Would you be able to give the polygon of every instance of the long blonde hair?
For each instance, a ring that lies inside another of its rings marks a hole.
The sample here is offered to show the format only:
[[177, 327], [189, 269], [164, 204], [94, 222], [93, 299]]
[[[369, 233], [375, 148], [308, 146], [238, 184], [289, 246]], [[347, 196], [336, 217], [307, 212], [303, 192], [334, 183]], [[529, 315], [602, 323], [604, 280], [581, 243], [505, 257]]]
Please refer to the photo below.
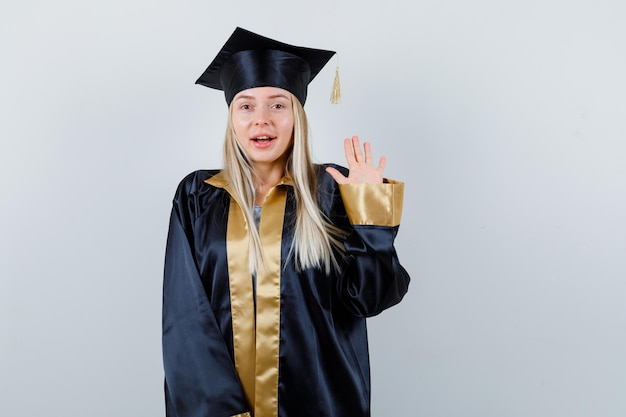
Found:
[[[317, 179], [314, 166], [311, 159], [308, 140], [309, 132], [306, 114], [300, 102], [295, 96], [291, 95], [294, 123], [293, 142], [284, 172], [293, 178], [295, 185], [294, 190], [296, 201], [296, 223], [294, 237], [288, 256], [294, 256], [297, 269], [322, 268], [330, 275], [331, 268], [338, 269], [339, 265], [335, 250], [343, 251], [342, 237], [344, 233], [329, 221], [320, 210], [317, 201]], [[254, 169], [237, 142], [236, 136], [232, 122], [232, 104], [229, 110], [229, 116], [223, 151], [224, 174], [233, 191], [234, 197], [241, 206], [248, 224], [250, 248], [249, 253], [249, 267], [251, 274], [266, 268], [259, 232], [254, 225], [253, 211], [255, 198]]]

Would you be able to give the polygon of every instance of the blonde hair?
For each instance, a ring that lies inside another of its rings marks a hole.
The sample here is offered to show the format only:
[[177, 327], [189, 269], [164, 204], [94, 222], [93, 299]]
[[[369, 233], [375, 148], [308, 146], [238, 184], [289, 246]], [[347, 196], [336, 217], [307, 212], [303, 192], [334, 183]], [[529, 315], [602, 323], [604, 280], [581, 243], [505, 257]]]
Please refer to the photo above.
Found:
[[[320, 210], [317, 201], [317, 179], [314, 165], [311, 159], [308, 140], [309, 132], [307, 117], [302, 105], [295, 96], [291, 95], [294, 123], [293, 142], [284, 172], [293, 178], [296, 203], [296, 221], [294, 238], [288, 255], [295, 257], [296, 269], [323, 268], [328, 275], [332, 268], [338, 270], [339, 266], [335, 250], [343, 251], [342, 239], [344, 232], [332, 224]], [[224, 174], [233, 191], [234, 197], [241, 207], [248, 225], [254, 225], [253, 211], [255, 199], [254, 169], [238, 143], [232, 122], [232, 106], [231, 104], [223, 152]], [[266, 265], [263, 253], [260, 236], [256, 227], [248, 227], [250, 247], [249, 254], [249, 268], [251, 273], [265, 269]]]

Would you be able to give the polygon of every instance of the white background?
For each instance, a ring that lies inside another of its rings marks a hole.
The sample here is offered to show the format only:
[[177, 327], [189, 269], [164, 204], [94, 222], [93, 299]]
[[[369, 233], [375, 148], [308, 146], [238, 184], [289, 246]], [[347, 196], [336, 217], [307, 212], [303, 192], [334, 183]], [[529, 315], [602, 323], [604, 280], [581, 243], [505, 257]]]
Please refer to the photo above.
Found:
[[2, 1], [0, 15], [0, 415], [8, 417], [163, 417], [160, 323], [162, 262], [171, 199], [179, 179], [194, 169], [219, 167], [227, 112], [222, 93], [193, 84], [236, 25], [292, 44], [338, 50], [344, 102], [336, 107], [329, 103], [335, 61], [328, 65], [310, 86], [307, 104], [316, 161], [343, 163], [342, 138], [355, 134], [371, 142], [375, 153], [388, 156], [387, 176], [406, 182], [405, 212], [397, 243], [398, 253], [414, 279], [404, 302], [370, 321], [374, 416], [463, 417], [626, 416], [626, 24], [626, 9], [622, 0], [427, 1], [388, 0], [372, 4], [358, 0], [274, 1]]

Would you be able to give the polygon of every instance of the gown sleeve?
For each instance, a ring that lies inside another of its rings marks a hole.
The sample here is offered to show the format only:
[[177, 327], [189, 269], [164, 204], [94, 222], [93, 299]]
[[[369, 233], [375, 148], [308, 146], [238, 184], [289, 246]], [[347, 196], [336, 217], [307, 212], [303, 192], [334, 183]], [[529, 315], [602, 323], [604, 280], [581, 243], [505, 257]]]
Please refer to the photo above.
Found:
[[183, 220], [185, 209], [175, 203], [171, 216], [167, 242], [163, 289], [162, 345], [165, 376], [166, 417], [221, 417], [250, 416], [248, 406], [232, 360], [203, 287], [193, 254], [192, 243], [183, 224], [191, 222]]
[[410, 278], [407, 272], [400, 264], [394, 245], [394, 241], [399, 229], [403, 198], [403, 183], [389, 180], [382, 184], [345, 184], [339, 185], [341, 197], [350, 226], [350, 232], [344, 243], [347, 260], [337, 285], [341, 300], [352, 314], [362, 317], [377, 315], [387, 308], [399, 303], [407, 292]]

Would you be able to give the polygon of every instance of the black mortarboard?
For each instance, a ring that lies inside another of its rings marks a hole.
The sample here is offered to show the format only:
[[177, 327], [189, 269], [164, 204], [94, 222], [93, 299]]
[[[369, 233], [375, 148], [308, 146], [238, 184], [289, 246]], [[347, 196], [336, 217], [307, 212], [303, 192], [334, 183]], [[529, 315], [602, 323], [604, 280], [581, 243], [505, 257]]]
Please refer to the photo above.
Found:
[[195, 83], [224, 91], [226, 100], [229, 105], [237, 93], [248, 88], [267, 86], [283, 88], [296, 96], [303, 105], [306, 99], [308, 85], [335, 53], [334, 51], [308, 48], [290, 45], [267, 38], [241, 28], [237, 27], [209, 66]]

